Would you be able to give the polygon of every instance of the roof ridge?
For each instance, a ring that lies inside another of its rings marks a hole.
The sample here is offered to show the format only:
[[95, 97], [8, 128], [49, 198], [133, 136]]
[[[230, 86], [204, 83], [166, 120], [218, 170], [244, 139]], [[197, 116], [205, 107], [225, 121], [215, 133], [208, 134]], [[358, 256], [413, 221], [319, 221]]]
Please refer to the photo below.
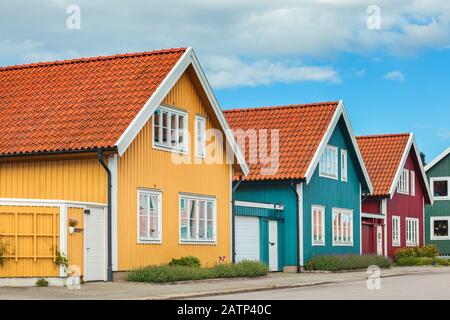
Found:
[[33, 63], [16, 65], [6, 66], [0, 66], [0, 72], [23, 69], [43, 67], [81, 63], [95, 62], [99, 61], [110, 60], [125, 58], [131, 58], [143, 56], [171, 53], [186, 51], [188, 49], [184, 47], [178, 48], [172, 48], [149, 51], [129, 53], [125, 53], [110, 55], [99, 56], [89, 57], [84, 57], [72, 59], [50, 61], [44, 62], [37, 62]]
[[391, 134], [377, 134], [360, 136], [356, 136], [357, 139], [369, 139], [380, 138], [397, 137], [403, 137], [410, 136], [411, 133], [393, 133]]
[[241, 112], [256, 111], [261, 111], [275, 109], [283, 109], [304, 108], [321, 106], [332, 105], [338, 105], [340, 101], [327, 101], [323, 102], [317, 102], [301, 104], [279, 105], [281, 106], [263, 106], [259, 107], [243, 108], [235, 108], [231, 109], [223, 110], [224, 113]]

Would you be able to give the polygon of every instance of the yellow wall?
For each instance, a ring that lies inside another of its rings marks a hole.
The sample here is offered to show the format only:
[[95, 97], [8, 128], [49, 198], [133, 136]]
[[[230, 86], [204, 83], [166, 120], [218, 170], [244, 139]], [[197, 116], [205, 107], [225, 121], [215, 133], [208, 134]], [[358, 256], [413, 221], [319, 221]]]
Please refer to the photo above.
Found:
[[[84, 212], [83, 208], [70, 208], [70, 206], [67, 210], [67, 224], [68, 228], [67, 233], [67, 255], [68, 259], [69, 269], [68, 274], [70, 270], [76, 271], [79, 267], [79, 275], [83, 275], [84, 261]], [[76, 232], [72, 234], [69, 233], [69, 219], [74, 219], [78, 221], [76, 228]]]
[[59, 247], [59, 207], [10, 206], [0, 206], [0, 241], [6, 245], [7, 251], [6, 258], [3, 266], [0, 266], [0, 277], [38, 277], [59, 276], [59, 269], [54, 262], [55, 256], [55, 252]]
[[94, 156], [90, 158], [82, 157], [67, 159], [44, 157], [32, 160], [27, 160], [19, 159], [15, 161], [4, 161], [0, 162], [0, 198], [52, 199], [103, 203], [107, 203], [107, 175]]
[[[204, 265], [211, 265], [218, 261], [219, 256], [226, 256], [227, 261], [230, 261], [230, 165], [224, 164], [208, 165], [204, 164], [176, 165], [172, 162], [170, 152], [157, 150], [152, 148], [152, 128], [150, 120], [141, 131], [125, 153], [119, 160], [118, 167], [118, 230], [119, 270], [126, 270], [145, 265], [166, 263], [175, 257], [190, 255], [198, 256]], [[213, 196], [217, 196], [217, 244], [179, 244], [179, 192]], [[188, 111], [188, 127], [191, 134], [191, 143], [189, 149], [189, 156], [193, 157], [194, 152], [194, 123], [196, 114], [207, 116], [207, 128], [220, 128], [214, 115], [213, 111], [202, 94], [191, 71], [187, 71], [180, 79], [165, 99], [164, 103]], [[162, 189], [162, 244], [137, 244], [137, 191], [138, 187], [147, 188]], [[223, 152], [223, 145], [217, 148]]]

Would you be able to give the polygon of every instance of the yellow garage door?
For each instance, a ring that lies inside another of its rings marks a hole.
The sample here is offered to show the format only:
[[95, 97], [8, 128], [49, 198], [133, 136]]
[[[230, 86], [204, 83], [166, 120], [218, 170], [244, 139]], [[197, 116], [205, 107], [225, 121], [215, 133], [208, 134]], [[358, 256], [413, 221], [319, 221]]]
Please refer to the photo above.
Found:
[[0, 265], [0, 277], [46, 277], [59, 276], [59, 267], [55, 264], [56, 252], [59, 248], [60, 222], [60, 206], [28, 206], [2, 205], [0, 208], [0, 246], [6, 249], [2, 256], [2, 265]]

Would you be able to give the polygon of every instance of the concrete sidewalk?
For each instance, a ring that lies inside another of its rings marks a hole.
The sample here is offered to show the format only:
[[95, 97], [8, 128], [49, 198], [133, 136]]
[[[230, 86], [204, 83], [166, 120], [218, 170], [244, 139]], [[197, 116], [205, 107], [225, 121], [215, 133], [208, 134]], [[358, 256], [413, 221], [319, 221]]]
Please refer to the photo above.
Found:
[[[121, 282], [106, 283], [104, 282], [82, 284], [81, 289], [70, 290], [66, 288], [57, 287], [39, 288], [35, 287], [27, 288], [0, 288], [0, 299], [62, 299], [66, 300], [77, 299], [175, 299], [199, 297], [265, 290], [311, 286], [325, 284], [358, 281], [367, 278], [367, 273], [362, 271], [355, 272], [331, 273], [272, 273], [265, 277], [257, 278], [224, 279], [157, 285], [143, 283]], [[397, 267], [381, 270], [381, 277], [391, 277], [418, 274], [441, 273], [450, 273], [450, 267], [439, 267], [426, 266], [422, 267]]]

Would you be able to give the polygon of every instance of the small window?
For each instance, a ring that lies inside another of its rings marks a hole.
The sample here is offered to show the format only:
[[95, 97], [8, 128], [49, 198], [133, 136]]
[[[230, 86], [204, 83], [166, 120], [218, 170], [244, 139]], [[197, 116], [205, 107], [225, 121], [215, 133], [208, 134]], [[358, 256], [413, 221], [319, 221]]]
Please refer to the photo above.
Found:
[[409, 246], [418, 246], [419, 244], [419, 220], [416, 218], [406, 218], [405, 225], [406, 223], [406, 245]]
[[180, 207], [179, 211], [180, 219], [180, 238], [182, 242], [216, 242], [216, 199], [181, 195], [180, 198]]
[[449, 194], [449, 190], [448, 190], [450, 178], [431, 178], [431, 187], [434, 200], [450, 200]]
[[409, 170], [405, 169], [403, 169], [400, 176], [397, 189], [398, 192], [404, 194], [409, 194]]
[[334, 179], [338, 179], [338, 148], [330, 145], [326, 146], [322, 155], [319, 165], [319, 175], [323, 177], [333, 178]]
[[138, 238], [139, 242], [156, 241], [161, 241], [161, 225], [162, 227], [161, 218], [161, 193], [154, 191], [138, 190]]
[[325, 208], [320, 206], [313, 206], [312, 209], [312, 245], [324, 245], [325, 243]]
[[449, 230], [450, 218], [450, 217], [431, 217], [431, 240], [450, 240]]
[[398, 216], [392, 216], [392, 245], [395, 246], [399, 246], [401, 245], [400, 230], [400, 217]]
[[155, 112], [153, 118], [153, 146], [159, 148], [170, 150], [185, 152], [187, 151], [186, 139], [187, 133], [187, 113], [166, 107], [159, 107]]
[[333, 216], [332, 222], [333, 230], [333, 246], [346, 245], [353, 245], [353, 214], [352, 210], [341, 209], [333, 208], [332, 216]]
[[206, 120], [204, 117], [200, 116], [196, 116], [196, 122], [195, 126], [196, 130], [195, 135], [196, 133], [196, 146], [195, 144], [196, 152], [196, 156], [204, 158], [206, 155]]
[[414, 196], [415, 196], [415, 172], [411, 170], [410, 175], [411, 173], [411, 182], [410, 180], [411, 186], [411, 195]]
[[347, 150], [341, 150], [341, 180], [346, 182], [347, 180]]

